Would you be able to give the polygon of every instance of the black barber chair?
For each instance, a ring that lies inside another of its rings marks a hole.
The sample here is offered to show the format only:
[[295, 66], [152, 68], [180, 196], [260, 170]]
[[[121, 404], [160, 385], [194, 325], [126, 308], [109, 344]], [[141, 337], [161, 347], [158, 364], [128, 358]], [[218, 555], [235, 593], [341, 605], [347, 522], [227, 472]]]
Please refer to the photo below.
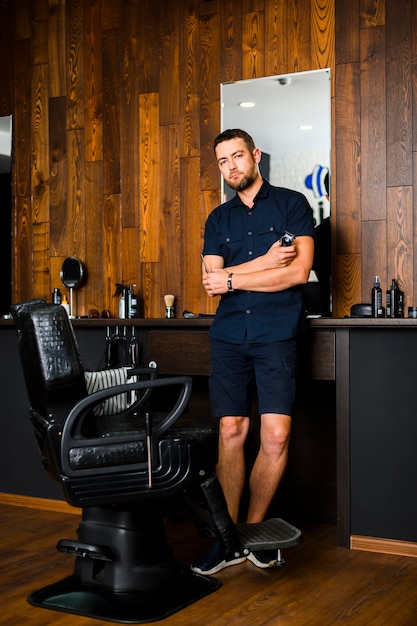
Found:
[[[35, 606], [122, 623], [143, 623], [162, 619], [218, 589], [221, 583], [211, 577], [197, 574], [179, 564], [167, 542], [164, 523], [172, 497], [185, 493], [191, 507], [211, 534], [220, 540], [227, 555], [248, 554], [249, 550], [277, 550], [277, 563], [283, 564], [281, 549], [297, 545], [301, 539], [301, 532], [283, 520], [274, 518], [258, 524], [233, 524], [220, 486], [214, 474], [214, 466], [217, 456], [217, 434], [212, 428], [183, 420], [183, 414], [191, 394], [191, 378], [179, 376], [159, 379], [151, 368], [112, 372], [116, 380], [109, 385], [110, 371], [85, 373], [72, 326], [63, 307], [37, 299], [10, 307], [18, 332], [18, 346], [31, 407], [30, 414], [45, 471], [61, 484], [66, 500], [83, 511], [77, 540], [60, 540], [56, 549], [76, 557], [72, 576], [31, 593], [27, 600]], [[150, 413], [148, 403], [151, 392], [163, 393], [169, 386], [180, 388], [174, 407], [167, 413]]]
[[[56, 548], [75, 557], [74, 573], [67, 578], [31, 593], [27, 601], [36, 606], [122, 623], [141, 623], [161, 619], [216, 590], [221, 584], [211, 577], [195, 574], [177, 561], [167, 543], [164, 522], [171, 497], [207, 479], [213, 471], [217, 445], [215, 431], [202, 427], [181, 426], [181, 417], [191, 393], [191, 379], [187, 377], [157, 378], [153, 369], [133, 370], [130, 379], [123, 384], [88, 394], [84, 370], [72, 326], [63, 307], [34, 300], [12, 306], [11, 311], [17, 327], [19, 351], [31, 406], [30, 414], [45, 469], [51, 477], [60, 482], [67, 502], [83, 510], [77, 540], [61, 540]], [[142, 412], [151, 391], [164, 392], [170, 385], [178, 388], [178, 398], [172, 410], [165, 414], [154, 415]], [[133, 393], [135, 397], [129, 408], [121, 411]]]

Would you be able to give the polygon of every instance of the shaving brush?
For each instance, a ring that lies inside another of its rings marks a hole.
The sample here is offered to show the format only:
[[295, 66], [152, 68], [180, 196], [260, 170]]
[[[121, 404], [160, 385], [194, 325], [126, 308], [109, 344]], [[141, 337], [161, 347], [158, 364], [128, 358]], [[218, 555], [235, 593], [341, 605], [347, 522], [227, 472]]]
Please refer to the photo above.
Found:
[[174, 306], [175, 296], [170, 294], [168, 294], [164, 296], [164, 298], [166, 309], [165, 317], [168, 318], [173, 318], [175, 317]]

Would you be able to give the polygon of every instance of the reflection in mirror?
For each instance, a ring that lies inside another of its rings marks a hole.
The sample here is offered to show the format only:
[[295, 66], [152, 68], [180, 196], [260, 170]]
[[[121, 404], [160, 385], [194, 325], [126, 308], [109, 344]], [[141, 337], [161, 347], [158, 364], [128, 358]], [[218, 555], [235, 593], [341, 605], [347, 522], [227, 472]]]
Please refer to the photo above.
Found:
[[[248, 132], [262, 152], [260, 167], [261, 174], [273, 185], [298, 190], [306, 196], [313, 210], [316, 226], [326, 231], [330, 223], [330, 203], [325, 183], [330, 180], [330, 158], [331, 116], [330, 69], [318, 70], [221, 84], [221, 131], [230, 128], [242, 128]], [[316, 272], [312, 272], [306, 290], [306, 308], [309, 315], [331, 315], [331, 255], [330, 238], [324, 244], [324, 257], [328, 267], [326, 271], [322, 269], [319, 283]], [[222, 180], [224, 201], [235, 194]]]
[[84, 276], [84, 267], [80, 260], [77, 257], [71, 256], [65, 259], [62, 265], [60, 275], [62, 283], [68, 288], [70, 293], [69, 312], [69, 317], [74, 317], [73, 310], [73, 290], [78, 287], [79, 287], [83, 280]]
[[0, 196], [1, 200], [0, 223], [0, 314], [3, 316], [9, 316], [9, 311], [11, 303], [11, 257], [12, 253], [11, 240], [12, 191], [12, 115], [0, 117]]

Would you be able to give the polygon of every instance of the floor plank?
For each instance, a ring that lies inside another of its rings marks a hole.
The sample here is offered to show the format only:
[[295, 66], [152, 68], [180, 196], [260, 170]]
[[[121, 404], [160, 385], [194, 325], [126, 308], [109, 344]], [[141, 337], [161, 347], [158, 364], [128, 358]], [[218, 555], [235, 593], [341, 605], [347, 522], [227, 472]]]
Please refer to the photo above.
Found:
[[[166, 626], [212, 625], [217, 626], [329, 626], [335, 624], [347, 624], [351, 626], [414, 626], [417, 622], [417, 558], [347, 550], [336, 546], [336, 528], [332, 525], [300, 525], [303, 532], [303, 543], [283, 553], [286, 563], [283, 567], [272, 570], [260, 570], [248, 562], [227, 569], [215, 575], [224, 583], [219, 590], [180, 612], [156, 623]], [[72, 574], [73, 559], [55, 551], [56, 542], [62, 538], [75, 538], [79, 516], [72, 514], [32, 509], [9, 505], [0, 505], [0, 555], [1, 563], [0, 600], [1, 606], [0, 623], [9, 626], [96, 626], [109, 622], [32, 607], [25, 598], [33, 590]], [[209, 540], [200, 538], [186, 515], [167, 523], [168, 538], [178, 558], [186, 565], [207, 547]]]

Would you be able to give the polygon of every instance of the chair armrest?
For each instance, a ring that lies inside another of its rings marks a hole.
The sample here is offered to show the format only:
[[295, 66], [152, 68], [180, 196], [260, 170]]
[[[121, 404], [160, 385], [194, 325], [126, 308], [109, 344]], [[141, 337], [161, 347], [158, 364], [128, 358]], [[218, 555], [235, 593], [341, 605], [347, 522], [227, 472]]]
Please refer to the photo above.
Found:
[[146, 439], [145, 424], [142, 431], [133, 432], [123, 435], [89, 438], [82, 438], [78, 435], [74, 436], [74, 432], [80, 432], [80, 424], [87, 411], [107, 398], [120, 394], [137, 390], [161, 388], [175, 385], [181, 387], [175, 406], [171, 410], [152, 430], [152, 436], [154, 441], [159, 439], [177, 420], [183, 412], [190, 398], [192, 387], [192, 378], [177, 376], [167, 378], [133, 382], [113, 387], [95, 392], [78, 401], [69, 412], [62, 431], [61, 446], [61, 459], [63, 472], [69, 475], [74, 473], [69, 465], [69, 452], [73, 447], [82, 445], [95, 446], [137, 442]]
[[[132, 378], [133, 376], [148, 375], [150, 380], [155, 380], [158, 374], [156, 367], [147, 367], [145, 368], [133, 368], [127, 370], [127, 377]], [[147, 401], [153, 390], [151, 387], [147, 386], [147, 388], [144, 392], [143, 395], [129, 406], [128, 411], [129, 413], [133, 413], [141, 408], [145, 403]]]

